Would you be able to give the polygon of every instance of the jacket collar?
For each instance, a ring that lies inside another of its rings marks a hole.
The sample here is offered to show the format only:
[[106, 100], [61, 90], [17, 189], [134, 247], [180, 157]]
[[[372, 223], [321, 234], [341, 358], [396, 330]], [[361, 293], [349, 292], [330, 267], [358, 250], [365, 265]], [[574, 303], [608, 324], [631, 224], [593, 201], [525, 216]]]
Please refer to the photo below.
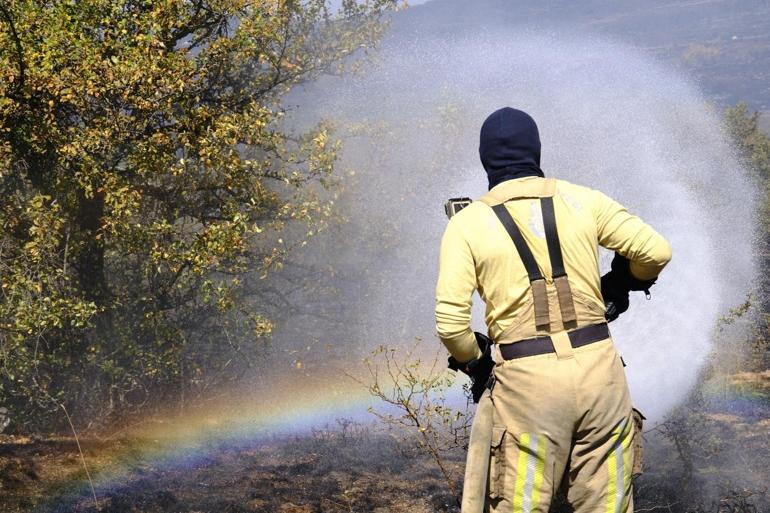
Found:
[[555, 194], [556, 184], [556, 180], [552, 178], [545, 178], [534, 176], [530, 176], [516, 179], [507, 180], [497, 185], [478, 200], [490, 206], [504, 203], [509, 200], [525, 198], [534, 198], [551, 197]]

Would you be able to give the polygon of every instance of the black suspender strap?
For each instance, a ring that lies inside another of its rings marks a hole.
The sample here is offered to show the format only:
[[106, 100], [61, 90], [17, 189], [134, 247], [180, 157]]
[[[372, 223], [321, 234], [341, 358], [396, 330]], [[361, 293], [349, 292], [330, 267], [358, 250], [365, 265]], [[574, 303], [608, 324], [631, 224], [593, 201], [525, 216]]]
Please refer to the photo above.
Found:
[[504, 204], [493, 205], [492, 208], [512, 240], [528, 274], [532, 290], [536, 327], [539, 329], [550, 329], [550, 320], [547, 293], [544, 278], [530, 249], [523, 237], [520, 230], [506, 208]]
[[563, 260], [555, 217], [553, 197], [544, 197], [540, 199], [544, 228], [548, 251], [552, 268], [552, 276], [555, 278], [566, 275]]
[[508, 233], [514, 244], [525, 268], [528, 274], [530, 282], [544, 279], [536, 261], [520, 230], [504, 204], [499, 204], [492, 207], [495, 213]]
[[557, 293], [563, 322], [565, 325], [576, 322], [577, 318], [570, 286], [564, 265], [555, 216], [553, 198], [544, 196], [541, 200], [541, 205], [544, 228], [548, 251], [552, 269], [552, 275]]

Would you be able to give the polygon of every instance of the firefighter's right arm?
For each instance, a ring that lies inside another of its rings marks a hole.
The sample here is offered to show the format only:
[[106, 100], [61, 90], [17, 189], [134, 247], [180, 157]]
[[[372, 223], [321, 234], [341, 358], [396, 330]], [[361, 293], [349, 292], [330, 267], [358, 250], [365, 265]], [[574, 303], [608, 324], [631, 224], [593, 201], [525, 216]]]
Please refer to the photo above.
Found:
[[615, 251], [630, 260], [630, 273], [639, 280], [654, 280], [670, 260], [672, 255], [669, 243], [655, 230], [636, 216], [632, 215], [622, 205], [598, 191], [594, 191], [595, 197], [593, 204], [599, 242], [605, 248]]
[[479, 357], [481, 353], [470, 325], [471, 317], [472, 295], [477, 285], [474, 260], [467, 241], [453, 220], [448, 223], [441, 244], [438, 280], [436, 290], [436, 304], [435, 309], [436, 327], [439, 337], [454, 358], [461, 362], [467, 362]]

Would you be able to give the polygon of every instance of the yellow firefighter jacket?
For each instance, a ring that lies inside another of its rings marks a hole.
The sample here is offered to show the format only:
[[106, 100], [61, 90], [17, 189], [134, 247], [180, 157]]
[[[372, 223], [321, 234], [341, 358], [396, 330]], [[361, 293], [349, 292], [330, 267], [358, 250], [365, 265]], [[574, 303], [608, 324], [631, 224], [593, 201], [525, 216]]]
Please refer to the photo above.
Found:
[[[537, 177], [526, 177], [502, 182], [487, 193], [486, 198], [497, 203], [507, 201], [506, 208], [515, 220], [534, 256], [547, 283], [552, 283], [550, 263], [545, 237], [539, 198], [553, 195], [554, 209], [564, 262], [572, 293], [581, 310], [593, 313], [583, 316], [584, 322], [602, 322], [605, 307], [600, 291], [600, 280], [598, 264], [598, 245], [617, 252], [629, 259], [632, 275], [643, 280], [655, 278], [671, 258], [671, 248], [663, 237], [637, 217], [630, 214], [624, 207], [601, 192], [564, 181]], [[532, 303], [528, 275], [511, 239], [491, 208], [481, 201], [475, 201], [451, 218], [447, 226], [441, 244], [435, 315], [438, 335], [451, 354], [462, 362], [478, 357], [479, 351], [470, 325], [473, 290], [478, 290], [486, 305], [485, 318], [490, 337], [495, 340], [516, 322], [517, 315]]]

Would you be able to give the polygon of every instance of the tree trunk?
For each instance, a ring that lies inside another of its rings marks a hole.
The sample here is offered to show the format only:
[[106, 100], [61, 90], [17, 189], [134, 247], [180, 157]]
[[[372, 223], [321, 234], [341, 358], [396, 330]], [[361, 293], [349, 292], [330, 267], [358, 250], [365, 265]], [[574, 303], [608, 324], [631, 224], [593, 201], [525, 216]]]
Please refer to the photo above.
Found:
[[95, 192], [92, 197], [87, 197], [83, 191], [79, 192], [77, 216], [76, 220], [82, 243], [75, 267], [77, 271], [79, 282], [87, 298], [102, 306], [107, 301], [109, 294], [105, 273], [105, 251], [104, 244], [99, 231], [104, 210], [104, 193]]

